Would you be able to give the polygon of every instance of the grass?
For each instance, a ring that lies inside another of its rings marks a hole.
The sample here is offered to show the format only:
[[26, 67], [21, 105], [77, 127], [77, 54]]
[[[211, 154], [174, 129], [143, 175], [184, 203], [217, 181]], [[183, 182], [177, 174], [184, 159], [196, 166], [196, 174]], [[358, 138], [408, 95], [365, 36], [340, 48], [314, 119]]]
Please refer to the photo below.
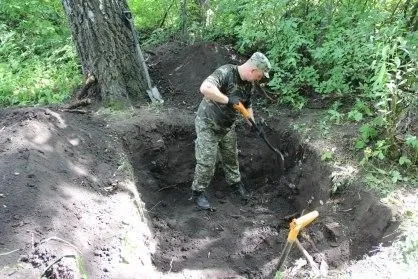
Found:
[[17, 1], [12, 4], [0, 5], [0, 54], [0, 107], [13, 106], [40, 105], [65, 102], [71, 93], [81, 82], [81, 76], [77, 56], [60, 2], [45, 0], [37, 1]]

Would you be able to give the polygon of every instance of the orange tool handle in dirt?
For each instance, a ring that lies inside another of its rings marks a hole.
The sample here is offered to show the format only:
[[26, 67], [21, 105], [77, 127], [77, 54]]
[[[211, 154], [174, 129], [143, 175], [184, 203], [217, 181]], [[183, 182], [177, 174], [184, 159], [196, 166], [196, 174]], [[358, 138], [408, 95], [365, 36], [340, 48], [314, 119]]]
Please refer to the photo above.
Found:
[[293, 220], [290, 224], [290, 230], [288, 236], [287, 241], [283, 250], [278, 264], [276, 268], [278, 273], [279, 272], [293, 245], [296, 242], [299, 231], [308, 225], [319, 216], [319, 215], [318, 211], [313, 211], [311, 212]]
[[313, 211], [311, 212], [293, 220], [290, 224], [290, 230], [288, 236], [288, 241], [290, 242], [294, 242], [297, 238], [299, 231], [308, 225], [319, 216], [319, 215], [318, 211]]
[[249, 112], [240, 101], [238, 104], [233, 105], [233, 108], [240, 113], [241, 113], [244, 118], [244, 119], [248, 120], [251, 124], [256, 130], [258, 135], [262, 138], [271, 150], [277, 154], [280, 159], [280, 168], [283, 173], [284, 169], [284, 158], [283, 154], [279, 150], [272, 146], [270, 142], [267, 139], [265, 135], [256, 124], [252, 118]]

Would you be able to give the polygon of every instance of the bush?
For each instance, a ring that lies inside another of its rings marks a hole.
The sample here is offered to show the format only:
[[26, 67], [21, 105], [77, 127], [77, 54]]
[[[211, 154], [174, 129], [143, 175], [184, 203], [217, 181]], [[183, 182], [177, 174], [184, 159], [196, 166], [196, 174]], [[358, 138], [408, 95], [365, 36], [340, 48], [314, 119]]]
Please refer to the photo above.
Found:
[[74, 49], [67, 26], [62, 7], [59, 2], [52, 2], [45, 0], [37, 1], [17, 1], [0, 5], [1, 23], [0, 28], [1, 39], [0, 56], [0, 106], [10, 106], [36, 104], [47, 104], [61, 102], [68, 97], [73, 88], [80, 83], [81, 79], [77, 63], [77, 56]]

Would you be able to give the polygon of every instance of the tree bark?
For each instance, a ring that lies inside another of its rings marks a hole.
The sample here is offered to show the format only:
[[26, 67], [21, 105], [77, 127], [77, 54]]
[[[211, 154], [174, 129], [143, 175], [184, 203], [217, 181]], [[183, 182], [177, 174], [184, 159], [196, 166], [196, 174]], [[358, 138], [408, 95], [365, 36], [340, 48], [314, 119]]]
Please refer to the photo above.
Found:
[[418, 3], [416, 2], [413, 7], [411, 12], [410, 17], [408, 21], [407, 26], [411, 32], [413, 32], [417, 30], [418, 26], [418, 17], [417, 19], [418, 13]]
[[182, 3], [181, 8], [181, 12], [180, 16], [181, 18], [181, 34], [183, 39], [186, 39], [186, 35], [187, 21], [187, 0], [183, 0]]
[[92, 0], [61, 0], [65, 11], [80, 60], [83, 74], [86, 80], [89, 76], [94, 76], [98, 84], [89, 89], [89, 97], [95, 97], [107, 103], [120, 102], [126, 105], [130, 105], [134, 102], [146, 102], [146, 91], [147, 87], [143, 70], [138, 59], [134, 41], [129, 25], [124, 16], [124, 11], [129, 11], [126, 0], [113, 1], [109, 0], [96, 1]]
[[208, 19], [207, 18], [207, 11], [209, 8], [210, 0], [195, 0], [195, 2], [198, 6], [200, 9], [200, 21], [199, 23], [203, 25], [207, 24]]

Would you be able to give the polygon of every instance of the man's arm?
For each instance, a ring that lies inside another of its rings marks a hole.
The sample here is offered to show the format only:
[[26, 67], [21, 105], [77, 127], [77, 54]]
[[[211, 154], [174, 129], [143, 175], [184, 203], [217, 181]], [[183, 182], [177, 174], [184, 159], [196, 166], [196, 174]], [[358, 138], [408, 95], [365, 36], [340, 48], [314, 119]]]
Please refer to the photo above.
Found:
[[226, 95], [221, 92], [218, 87], [213, 84], [210, 81], [204, 80], [200, 87], [200, 91], [207, 99], [223, 104], [227, 104], [229, 99]]

